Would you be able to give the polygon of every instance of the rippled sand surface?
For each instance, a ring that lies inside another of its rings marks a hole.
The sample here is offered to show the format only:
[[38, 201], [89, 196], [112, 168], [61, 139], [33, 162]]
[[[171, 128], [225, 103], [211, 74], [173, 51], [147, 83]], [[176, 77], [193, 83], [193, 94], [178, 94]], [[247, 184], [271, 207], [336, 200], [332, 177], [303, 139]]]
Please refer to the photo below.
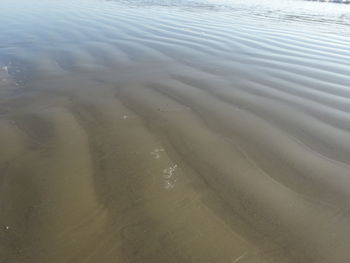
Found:
[[211, 0], [185, 1], [142, 0], [138, 1], [57, 0], [2, 0], [0, 5], [0, 262], [5, 263], [196, 263], [201, 262], [224, 263], [350, 263], [350, 5], [295, 1], [215, 1]]

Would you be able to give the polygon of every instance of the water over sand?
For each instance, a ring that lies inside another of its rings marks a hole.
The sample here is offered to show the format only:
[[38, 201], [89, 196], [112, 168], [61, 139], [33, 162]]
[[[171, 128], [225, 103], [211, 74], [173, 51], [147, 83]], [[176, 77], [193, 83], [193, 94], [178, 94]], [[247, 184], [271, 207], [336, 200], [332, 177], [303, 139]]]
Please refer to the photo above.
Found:
[[350, 5], [294, 1], [268, 1], [256, 3], [249, 1], [57, 1], [16, 1], [1, 2], [0, 18], [0, 263], [154, 263], [158, 262], [273, 263], [293, 262], [304, 263], [346, 263], [350, 261], [350, 26]]

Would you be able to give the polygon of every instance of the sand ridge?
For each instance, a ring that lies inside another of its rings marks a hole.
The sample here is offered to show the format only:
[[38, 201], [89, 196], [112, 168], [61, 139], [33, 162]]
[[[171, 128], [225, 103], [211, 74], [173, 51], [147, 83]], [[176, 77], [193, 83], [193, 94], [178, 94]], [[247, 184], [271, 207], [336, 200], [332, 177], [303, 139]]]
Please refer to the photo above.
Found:
[[[21, 14], [16, 21], [10, 19], [13, 32], [0, 23], [4, 39], [0, 51], [0, 263], [51, 263], [180, 262], [277, 263], [288, 262], [347, 263], [350, 258], [349, 250], [350, 140], [349, 112], [350, 52], [347, 35], [341, 33], [348, 27], [346, 16], [340, 16], [347, 7], [333, 7], [325, 20], [309, 21], [319, 15], [314, 9], [321, 3], [309, 3], [311, 15], [294, 17], [293, 26], [286, 27], [299, 9], [269, 13], [262, 4], [260, 13], [239, 2], [236, 7], [226, 2], [219, 5], [209, 1], [167, 5], [148, 1], [141, 2], [89, 1], [85, 3], [52, 2], [48, 13], [44, 3], [22, 4], [20, 11], [11, 11], [11, 3], [3, 6], [3, 20]], [[339, 31], [331, 36], [325, 31], [330, 23]], [[30, 22], [39, 26], [30, 30], [25, 26]]]

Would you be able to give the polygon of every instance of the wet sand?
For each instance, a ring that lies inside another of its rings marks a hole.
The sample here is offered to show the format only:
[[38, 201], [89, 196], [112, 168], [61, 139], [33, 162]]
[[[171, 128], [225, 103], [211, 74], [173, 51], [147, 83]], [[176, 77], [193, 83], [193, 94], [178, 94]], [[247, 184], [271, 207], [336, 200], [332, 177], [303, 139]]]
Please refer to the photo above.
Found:
[[[350, 55], [347, 12], [350, 6], [306, 2], [311, 14], [297, 17], [293, 12], [300, 12], [299, 8], [278, 13], [278, 7], [269, 15], [270, 10], [262, 5], [258, 11], [243, 3], [192, 2], [163, 5], [158, 2], [77, 1], [73, 4], [66, 1], [48, 2], [33, 1], [21, 2], [20, 10], [13, 11], [13, 3], [4, 4], [0, 26], [3, 37], [0, 54], [0, 263], [75, 263], [178, 262], [276, 263], [289, 262], [346, 263], [350, 261]], [[315, 7], [330, 8], [331, 12], [317, 11]]]

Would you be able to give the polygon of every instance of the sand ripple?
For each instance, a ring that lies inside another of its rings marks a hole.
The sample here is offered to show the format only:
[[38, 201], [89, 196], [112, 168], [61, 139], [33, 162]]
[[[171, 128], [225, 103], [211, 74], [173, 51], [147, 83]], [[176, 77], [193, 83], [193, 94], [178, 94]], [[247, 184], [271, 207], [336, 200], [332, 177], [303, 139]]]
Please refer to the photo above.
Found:
[[248, 1], [136, 1], [16, 1], [5, 1], [0, 12], [0, 208], [0, 262], [17, 263], [174, 262], [289, 262], [346, 263], [350, 261], [350, 218], [348, 204], [350, 193], [350, 51], [349, 43], [350, 6], [316, 2], [276, 1], [255, 3]]

